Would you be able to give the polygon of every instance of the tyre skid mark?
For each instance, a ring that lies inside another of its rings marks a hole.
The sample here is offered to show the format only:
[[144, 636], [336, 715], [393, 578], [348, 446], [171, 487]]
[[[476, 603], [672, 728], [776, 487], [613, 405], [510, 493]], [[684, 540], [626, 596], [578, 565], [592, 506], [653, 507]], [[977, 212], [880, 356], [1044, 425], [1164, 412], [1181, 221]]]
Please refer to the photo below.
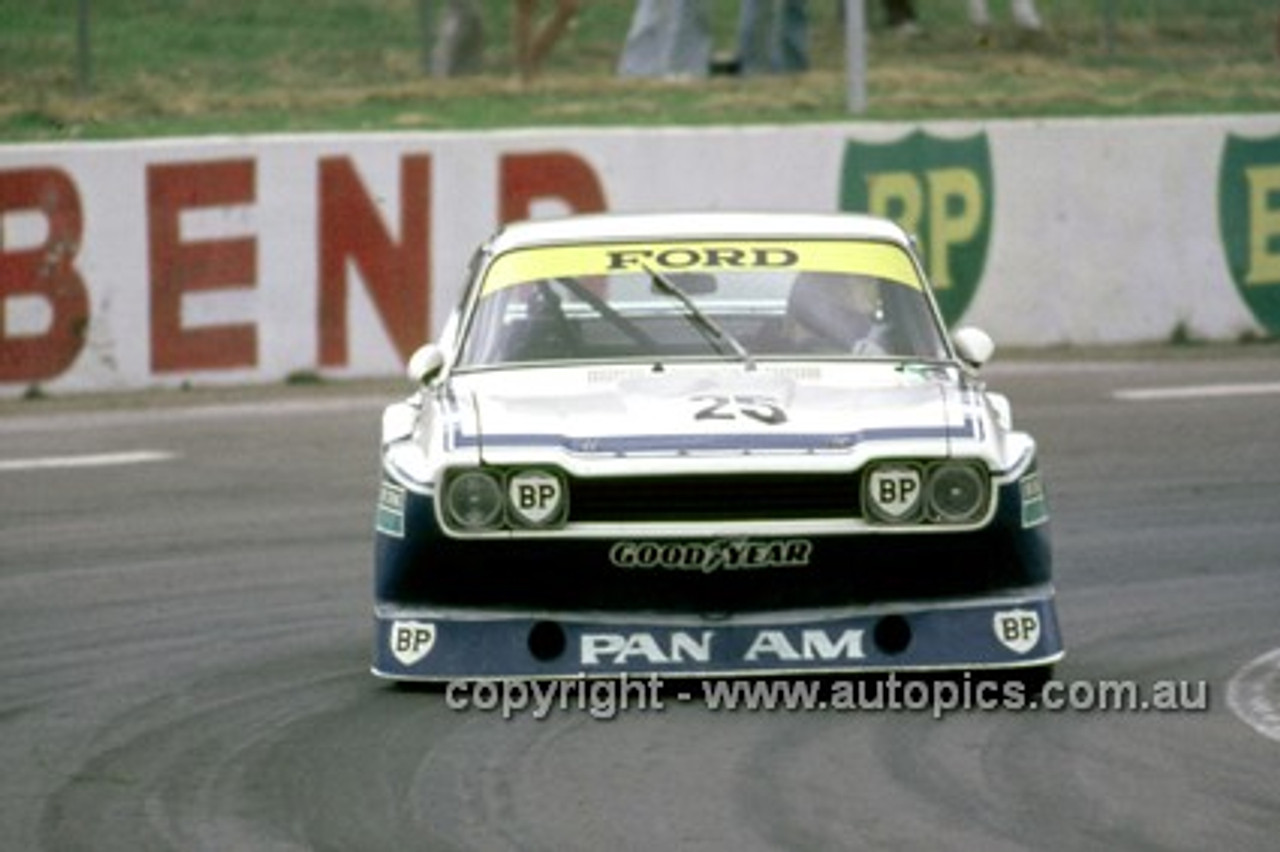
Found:
[[1276, 648], [1248, 662], [1233, 674], [1227, 686], [1227, 703], [1236, 716], [1264, 737], [1280, 742], [1280, 648]]

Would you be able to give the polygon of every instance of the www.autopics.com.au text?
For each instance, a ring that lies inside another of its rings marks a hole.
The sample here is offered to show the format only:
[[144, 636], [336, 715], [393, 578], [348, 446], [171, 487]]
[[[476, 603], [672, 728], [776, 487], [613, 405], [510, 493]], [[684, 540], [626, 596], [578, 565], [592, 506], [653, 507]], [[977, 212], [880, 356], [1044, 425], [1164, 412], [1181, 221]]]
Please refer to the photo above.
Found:
[[946, 678], [900, 676], [895, 673], [846, 679], [742, 679], [668, 680], [656, 675], [554, 680], [454, 680], [445, 685], [444, 701], [451, 710], [499, 713], [505, 720], [521, 714], [542, 720], [555, 712], [584, 712], [604, 721], [625, 713], [662, 711], [673, 705], [699, 705], [710, 711], [783, 712], [825, 711], [870, 713], [885, 712], [927, 713], [938, 720], [952, 713], [1002, 711], [1161, 713], [1209, 711], [1211, 702], [1208, 681], [1160, 680], [1145, 684], [1130, 680], [1049, 680], [1041, 685], [1015, 677], [998, 678], [968, 673]]

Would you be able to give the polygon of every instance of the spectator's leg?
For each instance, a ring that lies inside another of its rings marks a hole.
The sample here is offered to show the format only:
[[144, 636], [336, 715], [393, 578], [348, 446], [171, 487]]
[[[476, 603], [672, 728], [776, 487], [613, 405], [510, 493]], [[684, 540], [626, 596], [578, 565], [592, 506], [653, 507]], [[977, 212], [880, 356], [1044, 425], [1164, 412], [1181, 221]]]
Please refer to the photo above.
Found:
[[621, 76], [657, 77], [664, 75], [665, 59], [664, 42], [671, 11], [664, 5], [668, 0], [637, 0], [619, 61], [618, 72]]
[[1033, 0], [1010, 0], [1012, 16], [1015, 24], [1019, 29], [1030, 32], [1038, 32], [1043, 29], [1043, 25]]
[[440, 13], [431, 62], [432, 75], [443, 77], [474, 73], [481, 70], [484, 41], [482, 20], [478, 0], [449, 0]]
[[770, 35], [773, 28], [773, 13], [772, 0], [741, 0], [737, 33], [738, 55], [740, 71], [744, 74], [767, 73], [770, 69]]
[[774, 43], [775, 54], [773, 58], [774, 69], [786, 73], [799, 73], [809, 70], [807, 0], [781, 0], [781, 9], [776, 10], [778, 36]]
[[988, 6], [986, 0], [968, 0], [968, 7], [969, 17], [971, 25], [981, 30], [986, 30], [990, 28], [991, 22]]
[[663, 0], [675, 7], [675, 28], [668, 65], [669, 73], [679, 77], [706, 77], [710, 72], [712, 53], [712, 45], [710, 21], [706, 0]]

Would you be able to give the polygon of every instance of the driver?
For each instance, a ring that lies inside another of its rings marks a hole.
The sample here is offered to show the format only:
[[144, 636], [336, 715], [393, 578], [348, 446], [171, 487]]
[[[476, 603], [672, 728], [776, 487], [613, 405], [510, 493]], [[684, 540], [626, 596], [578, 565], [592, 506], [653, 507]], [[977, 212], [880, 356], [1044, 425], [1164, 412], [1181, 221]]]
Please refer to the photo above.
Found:
[[872, 277], [842, 273], [820, 272], [800, 272], [793, 283], [787, 306], [787, 317], [784, 330], [788, 340], [799, 352], [850, 354], [875, 357], [888, 354], [884, 338], [887, 330], [878, 282]]

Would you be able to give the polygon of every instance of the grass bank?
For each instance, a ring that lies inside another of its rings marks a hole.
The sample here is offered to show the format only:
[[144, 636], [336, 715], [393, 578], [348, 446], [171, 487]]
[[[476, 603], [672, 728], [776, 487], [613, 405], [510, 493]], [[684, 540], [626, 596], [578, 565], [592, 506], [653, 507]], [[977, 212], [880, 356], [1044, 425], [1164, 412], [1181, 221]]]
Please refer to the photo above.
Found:
[[[589, 0], [537, 79], [523, 84], [514, 75], [510, 0], [482, 0], [487, 11], [485, 63], [477, 76], [441, 79], [425, 74], [418, 0], [309, 0], [297, 3], [236, 0], [86, 0], [89, 51], [78, 53], [77, 3], [70, 0], [0, 0], [0, 141], [330, 130], [458, 129], [579, 125], [758, 124], [848, 121], [844, 47], [836, 0], [812, 0], [811, 72], [794, 77], [715, 78], [684, 82], [618, 79], [614, 69], [634, 4], [628, 0]], [[1039, 0], [1048, 35], [1028, 41], [1008, 23], [1006, 0], [990, 0], [997, 26], [981, 40], [964, 16], [964, 3], [920, 2], [922, 33], [910, 39], [883, 27], [879, 2], [871, 2], [866, 120], [1265, 112], [1280, 110], [1280, 64], [1275, 57], [1276, 6], [1254, 0], [1119, 0], [1110, 4], [1063, 0]], [[717, 51], [731, 52], [737, 0], [711, 0]]]

